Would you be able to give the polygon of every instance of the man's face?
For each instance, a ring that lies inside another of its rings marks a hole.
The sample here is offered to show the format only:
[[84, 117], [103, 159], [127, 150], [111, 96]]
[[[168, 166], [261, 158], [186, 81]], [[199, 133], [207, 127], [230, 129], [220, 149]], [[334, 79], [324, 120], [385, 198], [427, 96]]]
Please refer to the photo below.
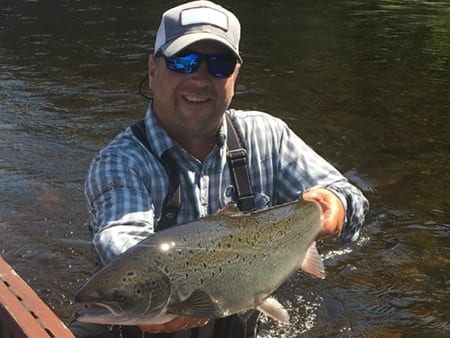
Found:
[[[149, 82], [153, 95], [153, 110], [158, 120], [161, 124], [172, 137], [179, 135], [181, 131], [185, 137], [198, 137], [215, 135], [222, 121], [223, 115], [233, 98], [235, 84], [239, 70], [241, 64], [237, 63], [233, 74], [228, 78], [216, 78], [209, 74], [206, 63], [202, 61], [198, 70], [190, 74], [177, 73], [167, 68], [164, 58], [149, 56]], [[217, 54], [229, 52], [223, 45], [213, 41], [200, 41], [189, 46], [190, 51], [206, 54]]]

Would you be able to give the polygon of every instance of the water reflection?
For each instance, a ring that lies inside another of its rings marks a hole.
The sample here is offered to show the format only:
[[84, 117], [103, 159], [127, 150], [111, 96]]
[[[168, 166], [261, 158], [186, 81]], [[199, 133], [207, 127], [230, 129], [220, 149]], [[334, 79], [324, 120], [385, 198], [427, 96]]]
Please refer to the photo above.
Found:
[[[260, 337], [448, 335], [450, 314], [446, 303], [449, 298], [449, 194], [449, 111], [450, 7], [447, 1], [285, 1], [252, 2], [224, 1], [242, 20], [244, 61], [234, 107], [266, 110], [284, 119], [314, 147], [364, 190], [371, 201], [372, 209], [362, 238], [356, 245], [343, 248], [333, 242], [320, 246], [326, 258], [327, 280], [319, 282], [299, 273], [276, 293], [291, 313], [293, 326], [281, 327], [268, 320], [263, 323]], [[89, 238], [85, 222], [87, 216], [82, 192], [84, 176], [91, 158], [111, 137], [144, 114], [146, 103], [137, 93], [137, 85], [145, 73], [146, 63], [162, 10], [176, 2], [158, 1], [21, 1], [3, 0], [0, 12], [0, 187], [0, 252], [63, 319], [68, 320], [74, 309], [73, 294], [92, 271], [93, 256], [85, 241]]]

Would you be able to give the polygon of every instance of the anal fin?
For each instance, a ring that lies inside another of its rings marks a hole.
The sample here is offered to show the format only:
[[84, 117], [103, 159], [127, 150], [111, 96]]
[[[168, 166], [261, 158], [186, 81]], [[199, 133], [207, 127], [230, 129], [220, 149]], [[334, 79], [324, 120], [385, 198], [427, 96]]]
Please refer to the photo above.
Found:
[[287, 311], [276, 299], [272, 297], [269, 297], [265, 299], [255, 308], [270, 317], [284, 324], [289, 324], [289, 315]]
[[304, 271], [317, 277], [323, 279], [325, 278], [325, 271], [323, 263], [319, 253], [317, 252], [316, 242], [313, 242], [308, 249], [304, 259], [300, 267]]

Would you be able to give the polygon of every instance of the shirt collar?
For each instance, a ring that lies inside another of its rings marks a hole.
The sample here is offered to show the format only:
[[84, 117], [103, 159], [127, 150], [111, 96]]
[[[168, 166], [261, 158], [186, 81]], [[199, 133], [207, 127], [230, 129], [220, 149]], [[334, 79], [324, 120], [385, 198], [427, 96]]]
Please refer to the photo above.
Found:
[[162, 154], [167, 150], [176, 147], [177, 143], [172, 139], [162, 127], [156, 118], [153, 111], [151, 104], [148, 107], [145, 118], [146, 132], [148, 142], [151, 146], [156, 155], [161, 158]]
[[[162, 127], [156, 118], [153, 111], [151, 103], [149, 105], [146, 114], [145, 118], [146, 132], [148, 142], [151, 146], [156, 155], [161, 158], [162, 154], [167, 150], [174, 148], [181, 148], [167, 133]], [[225, 147], [226, 143], [227, 128], [225, 119], [218, 132], [217, 137], [217, 144], [220, 148]]]

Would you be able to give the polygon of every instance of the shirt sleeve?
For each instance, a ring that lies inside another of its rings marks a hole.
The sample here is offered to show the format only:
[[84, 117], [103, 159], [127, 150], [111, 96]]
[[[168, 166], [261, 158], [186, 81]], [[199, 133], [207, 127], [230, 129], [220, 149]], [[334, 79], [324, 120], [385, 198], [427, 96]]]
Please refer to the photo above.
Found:
[[279, 156], [280, 169], [278, 178], [279, 186], [279, 195], [281, 200], [291, 200], [298, 197], [301, 192], [310, 190], [314, 188], [325, 188], [335, 193], [339, 198], [343, 204], [345, 211], [345, 221], [341, 237], [344, 240], [355, 240], [359, 237], [360, 229], [364, 221], [369, 205], [367, 200], [360, 190], [353, 185], [333, 166], [319, 155], [282, 122], [282, 130], [279, 146]]
[[127, 152], [119, 152], [107, 147], [94, 159], [88, 172], [85, 184], [85, 192], [89, 213], [89, 222], [93, 237], [94, 247], [102, 263], [106, 264], [118, 255], [139, 242], [153, 233], [154, 217], [154, 209], [147, 184], [139, 167], [146, 164], [138, 162], [143, 157], [135, 154], [129, 148]]

